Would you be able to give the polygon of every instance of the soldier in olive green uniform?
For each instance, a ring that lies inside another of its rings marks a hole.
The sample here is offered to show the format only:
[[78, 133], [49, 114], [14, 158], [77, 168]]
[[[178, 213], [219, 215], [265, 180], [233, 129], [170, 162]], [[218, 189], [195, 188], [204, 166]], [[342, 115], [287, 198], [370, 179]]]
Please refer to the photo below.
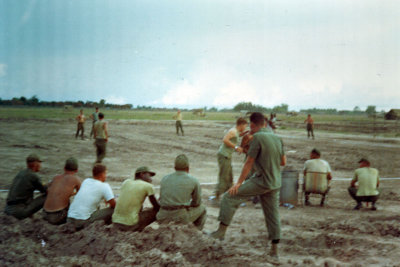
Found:
[[[279, 196], [281, 184], [281, 177], [280, 166], [286, 165], [286, 158], [283, 149], [283, 144], [279, 137], [267, 130], [264, 126], [264, 117], [261, 113], [255, 112], [250, 117], [250, 126], [253, 133], [253, 136], [248, 153], [248, 157], [243, 167], [242, 172], [236, 184], [231, 187], [223, 196], [221, 202], [221, 207], [218, 219], [220, 221], [220, 225], [217, 231], [212, 233], [211, 236], [218, 239], [223, 239], [227, 228], [230, 224], [236, 210], [241, 203], [252, 196], [259, 196], [264, 214], [266, 224], [268, 229], [269, 237], [272, 241], [272, 247], [269, 255], [273, 257], [273, 259], [278, 260], [277, 243], [278, 245], [281, 235], [280, 231], [279, 204]], [[250, 178], [246, 179], [254, 165], [255, 172]]]
[[[7, 199], [5, 210], [5, 214], [11, 215], [18, 219], [23, 219], [28, 217], [32, 215], [38, 211], [43, 207], [46, 197], [47, 188], [42, 184], [40, 179], [36, 172], [39, 172], [41, 167], [41, 162], [42, 162], [36, 154], [32, 154], [27, 157], [27, 169], [20, 171], [14, 179], [11, 186]], [[38, 197], [34, 199], [33, 196], [33, 191], [38, 190], [43, 194]]]
[[218, 178], [218, 182], [215, 189], [215, 201], [219, 201], [219, 196], [226, 192], [233, 184], [232, 161], [232, 155], [235, 151], [239, 153], [243, 152], [243, 148], [237, 145], [239, 140], [239, 136], [243, 133], [246, 128], [248, 124], [244, 118], [238, 118], [236, 122], [236, 126], [230, 129], [223, 138], [223, 142], [220, 147], [217, 156], [219, 169]]
[[104, 115], [103, 113], [99, 113], [99, 121], [97, 121], [94, 125], [94, 134], [96, 150], [96, 157], [97, 155], [96, 163], [101, 163], [104, 158], [106, 154], [106, 145], [108, 141], [108, 134], [107, 123], [102, 119], [104, 119]]
[[160, 186], [160, 210], [157, 214], [157, 220], [162, 223], [172, 221], [185, 224], [192, 223], [200, 230], [203, 228], [206, 218], [206, 209], [201, 203], [201, 188], [198, 180], [194, 177], [188, 174], [189, 170], [189, 165], [188, 158], [182, 154], [175, 158], [175, 172], [162, 178]]

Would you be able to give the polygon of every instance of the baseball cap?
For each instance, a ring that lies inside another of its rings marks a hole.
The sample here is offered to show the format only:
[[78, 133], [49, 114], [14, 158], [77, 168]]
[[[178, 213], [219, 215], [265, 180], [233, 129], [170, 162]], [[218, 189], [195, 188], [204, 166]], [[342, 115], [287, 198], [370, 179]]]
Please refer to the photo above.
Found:
[[26, 160], [28, 163], [31, 162], [42, 162], [37, 154], [33, 153], [29, 155]]
[[139, 173], [147, 172], [152, 176], [156, 175], [156, 173], [149, 170], [150, 169], [146, 166], [142, 166], [142, 167], [137, 168], [135, 172], [135, 175]]
[[78, 168], [78, 162], [76, 158], [72, 157], [71, 157], [66, 160], [65, 166], [64, 168], [68, 170], [77, 170]]
[[175, 168], [178, 169], [184, 169], [189, 167], [189, 161], [186, 155], [182, 154], [181, 154], [177, 156], [175, 160]]

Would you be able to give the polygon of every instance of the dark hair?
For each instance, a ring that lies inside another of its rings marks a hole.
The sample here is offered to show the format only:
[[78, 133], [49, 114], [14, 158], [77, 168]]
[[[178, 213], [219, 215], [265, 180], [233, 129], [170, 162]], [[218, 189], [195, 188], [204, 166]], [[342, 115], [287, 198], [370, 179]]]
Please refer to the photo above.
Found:
[[247, 120], [245, 118], [241, 117], [239, 117], [236, 122], [237, 127], [238, 126], [244, 124], [248, 124]]
[[311, 152], [311, 153], [316, 154], [316, 155], [321, 156], [321, 153], [318, 149], [314, 148]]
[[250, 119], [251, 122], [258, 126], [263, 126], [265, 122], [265, 118], [263, 114], [259, 112], [255, 112], [251, 114]]
[[95, 177], [102, 173], [106, 171], [106, 169], [107, 169], [105, 165], [97, 163], [98, 164], [95, 164], [92, 170], [92, 173], [94, 177]]
[[100, 112], [99, 115], [98, 113], [99, 118], [104, 118], [104, 114]]

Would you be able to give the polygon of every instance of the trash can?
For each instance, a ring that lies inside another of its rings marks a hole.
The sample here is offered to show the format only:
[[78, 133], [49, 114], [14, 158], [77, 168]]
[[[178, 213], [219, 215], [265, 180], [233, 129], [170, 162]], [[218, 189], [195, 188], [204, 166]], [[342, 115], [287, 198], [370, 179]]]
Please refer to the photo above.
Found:
[[280, 204], [289, 203], [296, 206], [297, 206], [298, 202], [298, 179], [299, 175], [298, 171], [293, 171], [285, 170], [281, 172], [282, 181], [282, 185], [280, 191]]

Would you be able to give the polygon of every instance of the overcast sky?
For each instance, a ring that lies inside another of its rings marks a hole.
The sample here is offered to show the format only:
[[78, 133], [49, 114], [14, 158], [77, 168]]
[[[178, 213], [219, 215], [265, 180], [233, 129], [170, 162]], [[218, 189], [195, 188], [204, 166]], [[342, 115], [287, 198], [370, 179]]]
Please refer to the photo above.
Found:
[[232, 107], [239, 102], [248, 101], [268, 107], [286, 103], [291, 110], [316, 107], [323, 108], [352, 109], [357, 106], [364, 110], [367, 105], [376, 105], [378, 110], [400, 107], [400, 1], [372, 0], [292, 0], [241, 0], [184, 0], [152, 1], [120, 0], [20, 1], [0, 0], [0, 99], [24, 96], [28, 98], [35, 95], [41, 100], [56, 101], [70, 100], [97, 101], [104, 99], [109, 103], [188, 108], [197, 107]]

